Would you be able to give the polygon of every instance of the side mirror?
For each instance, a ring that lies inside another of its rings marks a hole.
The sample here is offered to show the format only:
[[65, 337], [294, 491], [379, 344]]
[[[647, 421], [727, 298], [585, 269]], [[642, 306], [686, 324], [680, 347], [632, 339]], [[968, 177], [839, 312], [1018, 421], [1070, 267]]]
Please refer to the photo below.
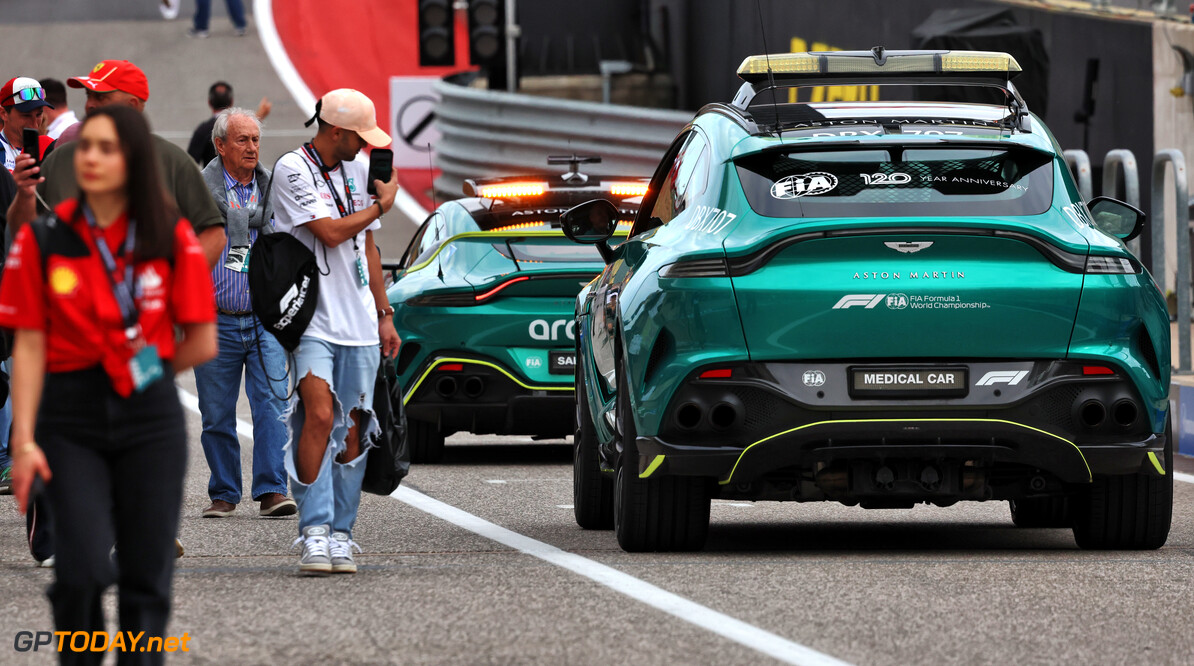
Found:
[[620, 213], [619, 209], [606, 199], [596, 199], [577, 205], [561, 214], [560, 219], [564, 234], [575, 242], [585, 244], [600, 244], [611, 238], [616, 230]]
[[1143, 230], [1146, 217], [1142, 211], [1134, 207], [1110, 197], [1100, 196], [1091, 200], [1088, 204], [1094, 226], [1105, 233], [1115, 236], [1126, 242], [1138, 237]]

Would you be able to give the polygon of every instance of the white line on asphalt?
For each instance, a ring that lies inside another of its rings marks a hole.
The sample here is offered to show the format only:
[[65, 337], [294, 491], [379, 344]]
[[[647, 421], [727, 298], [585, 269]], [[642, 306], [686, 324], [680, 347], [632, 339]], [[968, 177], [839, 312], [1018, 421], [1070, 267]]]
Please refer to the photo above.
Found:
[[574, 505], [570, 504], [559, 504], [561, 505], [556, 505], [557, 508], [564, 509], [575, 509]]
[[506, 484], [507, 482], [508, 481], [497, 479], [489, 479], [491, 480], [486, 480], [486, 483], [493, 484]]
[[399, 487], [391, 496], [411, 506], [484, 537], [566, 569], [673, 616], [789, 664], [838, 665], [846, 663], [777, 635], [701, 605], [605, 565], [514, 532], [406, 487]]
[[[289, 58], [278, 34], [273, 17], [272, 6], [273, 0], [254, 0], [253, 12], [262, 44], [275, 71], [300, 109], [304, 113], [311, 112], [314, 107], [316, 98], [305, 83]], [[401, 211], [416, 227], [420, 226], [429, 214], [412, 196], [403, 189], [399, 189], [395, 199], [395, 204]]]
[[1194, 475], [1187, 474], [1174, 471], [1174, 476], [1175, 480], [1184, 482], [1194, 484]]
[[[763, 653], [785, 663], [814, 666], [846, 666], [849, 662], [844, 662], [777, 635], [701, 605], [603, 564], [563, 550], [512, 531], [406, 487], [400, 487], [390, 496], [415, 508], [506, 546], [564, 568], [675, 617]], [[184, 407], [199, 414], [197, 396], [178, 386], [178, 395]], [[252, 441], [252, 427], [238, 417], [237, 432]]]

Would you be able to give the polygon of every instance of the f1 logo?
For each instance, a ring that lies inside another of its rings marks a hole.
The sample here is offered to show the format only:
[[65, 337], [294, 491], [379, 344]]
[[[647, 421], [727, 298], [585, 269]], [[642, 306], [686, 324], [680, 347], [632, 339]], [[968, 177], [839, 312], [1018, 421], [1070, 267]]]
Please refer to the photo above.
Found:
[[987, 373], [977, 381], [976, 386], [990, 386], [999, 383], [1005, 383], [1012, 386], [1016, 385], [1029, 374], [1027, 369], [1020, 371], [992, 371]]
[[881, 302], [885, 298], [885, 294], [852, 294], [844, 296], [834, 305], [832, 309], [846, 309], [857, 306], [860, 306], [866, 309], [872, 309]]

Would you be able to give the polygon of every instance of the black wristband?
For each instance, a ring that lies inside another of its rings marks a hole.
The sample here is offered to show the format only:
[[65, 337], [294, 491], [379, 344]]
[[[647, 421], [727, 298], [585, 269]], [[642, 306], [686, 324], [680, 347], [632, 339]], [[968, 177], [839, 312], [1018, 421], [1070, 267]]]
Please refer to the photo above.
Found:
[[376, 205], [379, 211], [378, 218], [376, 219], [380, 220], [384, 213], [385, 212], [380, 202], [381, 201], [375, 201], [375, 205]]

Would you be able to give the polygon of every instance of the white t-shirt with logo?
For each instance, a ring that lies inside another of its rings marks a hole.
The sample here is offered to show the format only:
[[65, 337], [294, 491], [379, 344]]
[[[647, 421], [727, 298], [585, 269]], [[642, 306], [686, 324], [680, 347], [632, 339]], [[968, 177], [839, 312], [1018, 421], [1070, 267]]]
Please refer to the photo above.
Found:
[[[270, 196], [278, 231], [291, 234], [314, 252], [320, 272], [318, 302], [312, 319], [304, 335], [316, 337], [331, 343], [348, 346], [379, 345], [378, 323], [375, 300], [368, 284], [362, 285], [358, 275], [357, 262], [358, 256], [368, 282], [368, 261], [366, 251], [366, 232], [381, 228], [378, 219], [356, 235], [356, 251], [351, 238], [333, 248], [324, 246], [305, 225], [314, 220], [325, 218], [340, 219], [339, 210], [324, 178], [320, 175], [319, 168], [301, 149], [285, 155], [278, 161], [273, 174], [273, 191]], [[328, 173], [331, 183], [350, 214], [372, 205], [371, 197], [365, 192], [368, 166], [359, 162], [344, 161]], [[347, 190], [352, 201], [345, 200]]]

